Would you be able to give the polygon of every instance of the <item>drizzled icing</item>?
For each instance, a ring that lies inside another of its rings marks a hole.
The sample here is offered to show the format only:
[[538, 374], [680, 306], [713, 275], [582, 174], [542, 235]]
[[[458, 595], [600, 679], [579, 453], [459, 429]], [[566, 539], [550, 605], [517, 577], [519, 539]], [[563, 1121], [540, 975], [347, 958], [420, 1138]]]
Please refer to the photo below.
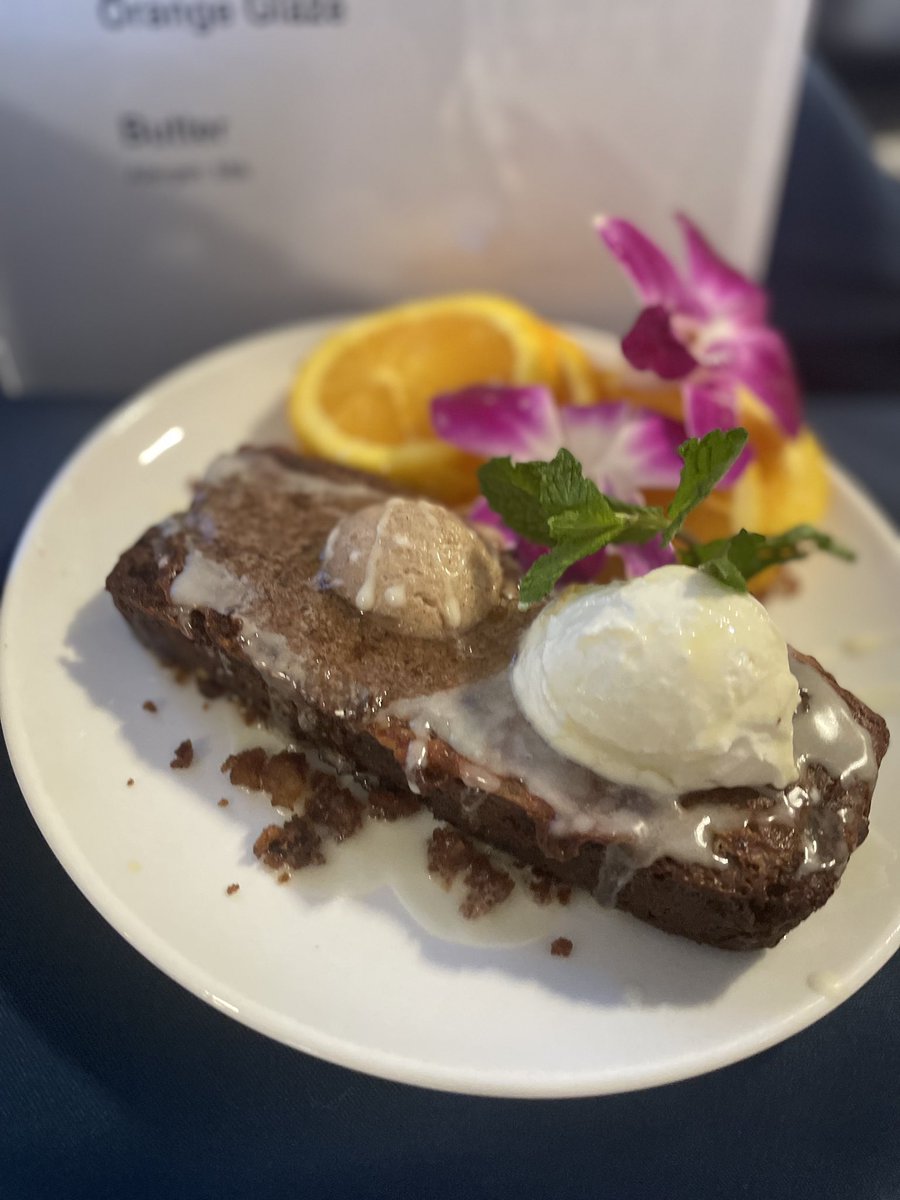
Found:
[[727, 862], [714, 852], [715, 835], [744, 827], [752, 820], [792, 824], [802, 808], [814, 810], [804, 829], [802, 872], [843, 867], [847, 856], [842, 814], [820, 805], [821, 794], [811, 781], [818, 766], [846, 786], [873, 781], [877, 766], [869, 733], [857, 723], [842, 697], [814, 668], [791, 655], [791, 668], [801, 689], [801, 702], [794, 719], [794, 745], [798, 782], [784, 791], [771, 793], [771, 808], [753, 810], [739, 803], [683, 804], [677, 795], [665, 796], [615, 784], [560, 755], [534, 731], [517, 708], [506, 671], [462, 688], [393, 703], [381, 719], [396, 718], [408, 724], [413, 734], [405, 762], [410, 786], [418, 790], [417, 776], [427, 764], [429, 739], [436, 736], [448, 744], [463, 760], [461, 775], [467, 786], [495, 791], [501, 779], [518, 781], [554, 810], [549, 829], [551, 837], [596, 836], [619, 847], [608, 859], [598, 898], [610, 901], [634, 869], [663, 857], [715, 867]]
[[854, 718], [847, 705], [823, 676], [807, 663], [792, 656], [791, 667], [801, 689], [801, 702], [794, 720], [794, 746], [798, 767], [805, 765], [822, 765], [831, 777], [846, 785], [858, 780], [873, 784], [877, 774], [877, 766], [869, 734]]

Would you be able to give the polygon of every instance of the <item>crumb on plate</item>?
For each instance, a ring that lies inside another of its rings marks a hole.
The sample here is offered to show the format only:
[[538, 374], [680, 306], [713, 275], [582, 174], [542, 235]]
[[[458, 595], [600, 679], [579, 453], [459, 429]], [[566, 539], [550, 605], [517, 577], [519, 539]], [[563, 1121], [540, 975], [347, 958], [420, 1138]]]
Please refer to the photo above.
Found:
[[353, 835], [362, 827], [365, 809], [363, 803], [358, 800], [332, 776], [316, 771], [310, 776], [310, 793], [306, 803], [306, 813], [316, 824], [324, 827], [333, 840], [341, 842]]
[[262, 773], [267, 758], [266, 751], [261, 747], [253, 747], [228, 756], [222, 764], [220, 769], [222, 773], [228, 773], [230, 781], [233, 785], [256, 791], [262, 790]]
[[193, 761], [194, 753], [193, 745], [191, 739], [184, 739], [175, 750], [173, 758], [170, 763], [171, 769], [185, 769], [191, 766]]
[[429, 874], [438, 878], [445, 888], [449, 889], [458, 876], [462, 873], [466, 893], [460, 905], [460, 913], [467, 919], [475, 919], [489, 912], [509, 896], [515, 885], [509, 873], [493, 863], [488, 855], [479, 850], [469, 838], [450, 826], [440, 826], [433, 832], [428, 842], [427, 861]]

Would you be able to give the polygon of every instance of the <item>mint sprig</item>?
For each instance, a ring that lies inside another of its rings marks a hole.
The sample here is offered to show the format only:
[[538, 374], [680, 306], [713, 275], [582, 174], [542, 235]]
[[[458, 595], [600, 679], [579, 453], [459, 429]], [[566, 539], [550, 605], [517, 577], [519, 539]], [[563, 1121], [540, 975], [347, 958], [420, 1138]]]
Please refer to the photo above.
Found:
[[829, 535], [808, 524], [800, 524], [779, 535], [767, 536], [742, 529], [732, 537], [701, 544], [688, 545], [679, 551], [680, 561], [696, 567], [734, 587], [730, 581], [735, 575], [744, 581], [769, 567], [804, 558], [817, 549], [848, 561], [855, 559], [854, 552]]
[[663, 534], [663, 541], [667, 546], [679, 531], [689, 513], [707, 498], [740, 456], [748, 440], [748, 431], [740, 426], [726, 431], [714, 429], [700, 439], [688, 439], [677, 450], [684, 463], [677, 489], [668, 510], [668, 523]]
[[628, 504], [602, 493], [592, 481], [584, 477], [580, 462], [567, 450], [561, 449], [550, 462], [513, 463], [508, 457], [492, 459], [478, 470], [482, 491], [492, 509], [520, 536], [548, 548], [520, 581], [520, 600], [528, 605], [544, 598], [569, 567], [613, 543], [644, 543], [659, 535], [663, 545], [672, 544], [679, 562], [696, 567], [733, 589], [745, 592], [749, 578], [770, 566], [802, 558], [817, 549], [851, 561], [853, 552], [811, 525], [801, 525], [774, 537], [742, 530], [733, 536], [701, 545], [681, 533], [686, 518], [714, 489], [741, 454], [749, 435], [742, 427], [726, 431], [715, 430], [700, 439], [689, 439], [678, 448], [684, 464], [679, 484], [668, 508]]

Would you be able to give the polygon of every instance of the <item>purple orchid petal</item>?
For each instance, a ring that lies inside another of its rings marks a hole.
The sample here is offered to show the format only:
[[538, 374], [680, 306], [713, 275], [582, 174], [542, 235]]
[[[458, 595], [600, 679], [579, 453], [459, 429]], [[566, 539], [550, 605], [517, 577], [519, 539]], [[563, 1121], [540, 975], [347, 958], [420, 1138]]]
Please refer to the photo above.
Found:
[[661, 305], [666, 308], [686, 311], [696, 315], [703, 315], [703, 309], [697, 300], [686, 287], [669, 258], [634, 225], [624, 219], [601, 217], [595, 221], [595, 227], [602, 240], [627, 273], [645, 305]]
[[686, 243], [690, 286], [710, 314], [725, 315], [752, 325], [760, 325], [765, 321], [768, 305], [768, 298], [765, 290], [754, 283], [721, 258], [713, 249], [696, 226], [684, 214], [675, 214]]
[[478, 385], [437, 397], [431, 401], [431, 417], [434, 430], [440, 438], [465, 451], [487, 457], [508, 455], [516, 461], [547, 460], [552, 458], [561, 444], [561, 429], [556, 402], [548, 389], [539, 386], [519, 387]]
[[661, 305], [653, 305], [643, 309], [631, 329], [622, 340], [621, 347], [626, 360], [638, 370], [650, 370], [665, 380], [678, 380], [689, 374], [697, 365], [696, 359], [676, 337], [673, 331], [670, 316]]
[[[685, 411], [685, 426], [690, 437], [700, 438], [714, 429], [732, 429], [737, 424], [736, 413], [736, 398], [733, 384], [709, 371], [686, 383], [684, 389]], [[747, 445], [719, 485], [726, 487], [733, 485], [746, 468], [752, 457], [752, 452]]]
[[[560, 585], [592, 582], [600, 573], [606, 561], [606, 550], [601, 550], [575, 563], [564, 572], [559, 581]], [[547, 548], [538, 546], [523, 539], [519, 543], [516, 551], [521, 570], [525, 572], [546, 552]]]
[[560, 580], [561, 584], [580, 583], [589, 583], [596, 579], [605, 565], [607, 550], [602, 550], [577, 562], [564, 573]]
[[676, 556], [670, 545], [664, 547], [658, 537], [644, 544], [613, 544], [608, 547], [608, 552], [620, 558], [627, 578], [633, 578], [646, 574], [651, 570], [676, 562]]
[[468, 518], [472, 523], [489, 528], [495, 536], [499, 538], [503, 546], [507, 549], [515, 548], [519, 540], [518, 535], [505, 524], [502, 518], [490, 506], [488, 502], [483, 496], [479, 496], [472, 504], [468, 513]]
[[714, 429], [728, 429], [736, 426], [736, 399], [732, 381], [723, 381], [716, 372], [706, 371], [685, 385], [685, 427], [689, 436], [699, 438]]
[[774, 330], [765, 326], [745, 328], [729, 340], [711, 344], [708, 348], [710, 357], [718, 357], [723, 365], [723, 371], [742, 384], [770, 409], [785, 432], [792, 436], [798, 434], [802, 421], [802, 405], [799, 387], [788, 348], [782, 337]]
[[582, 407], [565, 407], [559, 411], [563, 430], [563, 444], [581, 461], [585, 475], [604, 491], [626, 502], [643, 502], [642, 492], [648, 488], [668, 488], [677, 486], [682, 464], [676, 448], [684, 441], [684, 430], [680, 424], [650, 410], [639, 409], [627, 403], [611, 403]]

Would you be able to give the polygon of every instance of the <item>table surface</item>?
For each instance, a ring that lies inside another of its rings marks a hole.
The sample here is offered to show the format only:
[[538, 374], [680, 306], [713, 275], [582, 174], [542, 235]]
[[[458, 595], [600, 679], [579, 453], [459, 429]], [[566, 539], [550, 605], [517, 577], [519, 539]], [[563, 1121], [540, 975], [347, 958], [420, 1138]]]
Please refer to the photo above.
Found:
[[[702, 1078], [623, 1096], [564, 1101], [505, 1101], [440, 1094], [369, 1078], [289, 1050], [231, 1021], [180, 988], [139, 955], [95, 913], [58, 864], [31, 819], [4, 752], [0, 763], [0, 1196], [77, 1198], [187, 1196], [429, 1197], [646, 1197], [865, 1197], [869, 1200], [900, 1196], [900, 955], [865, 987], [818, 1024], [771, 1050]], [[0, 405], [0, 571], [4, 577], [22, 524], [55, 469], [108, 408], [86, 397], [39, 397]], [[809, 417], [839, 460], [863, 482], [895, 521], [900, 520], [900, 395], [813, 398]]]

